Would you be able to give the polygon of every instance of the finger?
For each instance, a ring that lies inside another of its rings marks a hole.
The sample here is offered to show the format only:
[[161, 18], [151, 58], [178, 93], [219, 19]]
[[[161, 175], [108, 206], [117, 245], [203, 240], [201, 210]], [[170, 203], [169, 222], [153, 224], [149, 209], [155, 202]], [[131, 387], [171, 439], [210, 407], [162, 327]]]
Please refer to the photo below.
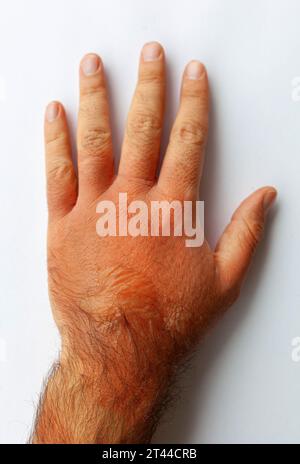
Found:
[[264, 187], [255, 192], [242, 202], [233, 215], [230, 223], [226, 228], [221, 237], [217, 245], [215, 252], [216, 261], [222, 292], [226, 292], [232, 290], [238, 290], [249, 266], [254, 252], [259, 242], [262, 238], [266, 215], [266, 213], [274, 201], [277, 193], [275, 189], [271, 187]]
[[111, 131], [109, 117], [109, 106], [103, 66], [100, 58], [94, 54], [88, 54], [83, 58], [80, 68], [80, 98], [77, 135], [78, 153], [79, 189], [80, 195], [96, 197], [106, 189], [112, 181], [113, 175], [113, 155]]
[[51, 102], [46, 109], [45, 124], [45, 140], [46, 162], [47, 191], [49, 214], [50, 218], [58, 218], [68, 213], [73, 207], [76, 202], [77, 196], [77, 181], [72, 160], [70, 139], [65, 112], [63, 106], [57, 102]]
[[180, 107], [173, 127], [171, 132], [170, 139], [161, 171], [158, 182], [158, 187], [164, 192], [174, 195], [178, 195], [189, 198], [197, 196], [202, 169], [204, 148], [207, 136], [208, 126], [209, 92], [207, 74], [205, 69], [202, 63], [195, 61], [191, 61], [184, 72], [182, 84]]
[[145, 45], [142, 51], [140, 60], [138, 81], [128, 117], [119, 169], [119, 174], [128, 178], [137, 178], [151, 181], [155, 179], [161, 136], [163, 120], [165, 93], [165, 64], [163, 48], [155, 41]]

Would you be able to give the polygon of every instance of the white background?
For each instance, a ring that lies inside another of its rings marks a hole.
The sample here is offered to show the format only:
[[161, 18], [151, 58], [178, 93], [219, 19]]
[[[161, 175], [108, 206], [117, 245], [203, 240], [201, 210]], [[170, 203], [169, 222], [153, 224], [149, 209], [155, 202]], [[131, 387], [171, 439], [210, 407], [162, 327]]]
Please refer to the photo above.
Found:
[[166, 133], [177, 106], [180, 75], [186, 62], [193, 58], [205, 61], [210, 76], [212, 99], [211, 127], [202, 195], [206, 202], [206, 223], [208, 237], [213, 244], [240, 200], [260, 185], [273, 184], [279, 189], [279, 201], [270, 218], [264, 241], [257, 254], [240, 300], [199, 348], [190, 368], [180, 382], [181, 397], [165, 416], [154, 437], [156, 443], [300, 442], [300, 363], [292, 361], [292, 338], [300, 336], [299, 213], [300, 181], [300, 101], [292, 101], [292, 80], [300, 74], [300, 2], [296, 0], [163, 0], [140, 1], [126, 0], [25, 0], [1, 0], [0, 13], [0, 357], [0, 442], [26, 442], [43, 378], [58, 353], [59, 340], [51, 315], [47, 294], [45, 240], [47, 216], [46, 210], [42, 128], [44, 107], [49, 100], [58, 99], [64, 102], [75, 126], [78, 91], [78, 63], [84, 52], [95, 51], [101, 55], [108, 73], [112, 103], [116, 152], [119, 148], [126, 114], [135, 83], [139, 51], [144, 42], [157, 39], [164, 45], [168, 63], [169, 87]]

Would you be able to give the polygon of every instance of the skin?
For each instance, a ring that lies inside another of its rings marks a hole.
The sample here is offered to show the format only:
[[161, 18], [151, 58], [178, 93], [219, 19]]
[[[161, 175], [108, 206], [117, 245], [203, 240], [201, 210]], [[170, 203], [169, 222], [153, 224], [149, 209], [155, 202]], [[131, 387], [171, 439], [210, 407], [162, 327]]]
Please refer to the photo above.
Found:
[[266, 213], [276, 196], [275, 188], [264, 187], [251, 194], [237, 209], [214, 250], [206, 242], [199, 248], [186, 248], [185, 237], [99, 237], [96, 233], [96, 205], [101, 200], [118, 201], [118, 192], [127, 192], [129, 201], [136, 198], [150, 204], [150, 200], [197, 200], [208, 126], [209, 94], [207, 72], [200, 62], [192, 61], [183, 73], [179, 111], [173, 126], [160, 175], [156, 176], [165, 100], [165, 60], [163, 48], [156, 42], [144, 45], [140, 58], [138, 82], [128, 116], [118, 175], [114, 170], [108, 100], [103, 63], [97, 55], [87, 54], [80, 65], [80, 100], [77, 141], [78, 161], [78, 176], [73, 166], [69, 131], [64, 108], [59, 102], [52, 102], [47, 108], [45, 120], [46, 163], [49, 216], [48, 252], [49, 293], [54, 316], [62, 338], [61, 356], [50, 377], [40, 404], [32, 438], [32, 443], [148, 443], [153, 433], [173, 375], [178, 365], [213, 324], [237, 298], [254, 251], [262, 236]]

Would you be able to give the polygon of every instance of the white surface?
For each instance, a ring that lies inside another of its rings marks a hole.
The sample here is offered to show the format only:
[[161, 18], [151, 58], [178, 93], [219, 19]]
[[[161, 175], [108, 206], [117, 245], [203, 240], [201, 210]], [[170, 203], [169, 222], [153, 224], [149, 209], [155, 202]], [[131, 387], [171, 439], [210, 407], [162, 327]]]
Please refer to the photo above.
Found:
[[217, 328], [206, 340], [184, 378], [181, 400], [170, 410], [154, 438], [155, 443], [300, 442], [300, 363], [292, 360], [292, 339], [300, 335], [299, 216], [300, 181], [300, 102], [292, 93], [295, 77], [300, 76], [300, 2], [296, 0], [188, 0], [182, 1], [68, 0], [2, 0], [0, 7], [0, 214], [1, 218], [0, 237], [0, 439], [1, 443], [24, 442], [28, 436], [42, 381], [58, 350], [58, 337], [51, 315], [47, 296], [45, 254], [46, 212], [42, 128], [44, 106], [51, 99], [61, 99], [71, 113], [74, 127], [78, 92], [77, 67], [81, 56], [89, 50], [101, 54], [108, 72], [112, 97], [116, 149], [120, 147], [122, 129], [135, 82], [138, 55], [143, 42], [158, 39], [165, 47], [169, 69], [169, 103], [167, 121], [168, 128], [177, 104], [180, 75], [185, 63], [194, 57], [206, 63], [210, 77], [212, 96], [211, 128], [203, 187], [208, 235], [213, 243], [240, 200], [255, 188], [267, 184], [274, 184], [279, 189], [279, 203], [271, 218], [264, 242], [260, 248], [240, 300]]

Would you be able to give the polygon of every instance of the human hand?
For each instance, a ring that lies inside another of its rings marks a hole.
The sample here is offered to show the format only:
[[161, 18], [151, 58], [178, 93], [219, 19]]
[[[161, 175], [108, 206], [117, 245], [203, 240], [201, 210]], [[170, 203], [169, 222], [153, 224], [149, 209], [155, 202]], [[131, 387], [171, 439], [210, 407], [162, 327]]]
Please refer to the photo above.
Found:
[[[97, 219], [96, 206], [101, 201], [110, 200], [117, 204], [120, 191], [128, 193], [128, 201], [141, 200], [150, 205], [152, 201], [197, 200], [207, 134], [209, 97], [207, 73], [203, 65], [195, 61], [189, 64], [183, 75], [180, 106], [170, 137], [169, 143], [158, 179], [156, 175], [163, 118], [165, 90], [165, 62], [163, 48], [155, 42], [144, 46], [140, 61], [138, 83], [128, 117], [118, 174], [114, 170], [108, 99], [102, 61], [95, 55], [86, 55], [80, 66], [80, 100], [77, 143], [78, 159], [78, 177], [72, 161], [70, 138], [64, 109], [60, 103], [54, 102], [48, 106], [45, 122], [46, 156], [49, 214], [48, 251], [49, 292], [54, 316], [62, 337], [62, 350], [59, 368], [49, 383], [36, 431], [36, 441], [85, 442], [136, 442], [149, 440], [156, 422], [155, 418], [175, 366], [215, 321], [237, 298], [254, 250], [262, 235], [266, 212], [277, 194], [272, 187], [262, 187], [245, 200], [236, 211], [214, 250], [205, 241], [201, 247], [186, 247], [186, 237], [113, 236], [99, 237], [96, 232]], [[67, 394], [60, 397], [60, 425], [55, 419], [55, 433], [48, 435], [43, 426], [43, 417], [49, 417], [54, 391], [59, 388]], [[85, 404], [72, 399], [72, 409], [85, 425], [81, 427], [66, 412], [66, 405], [71, 399], [70, 391], [75, 384], [81, 392]]]

